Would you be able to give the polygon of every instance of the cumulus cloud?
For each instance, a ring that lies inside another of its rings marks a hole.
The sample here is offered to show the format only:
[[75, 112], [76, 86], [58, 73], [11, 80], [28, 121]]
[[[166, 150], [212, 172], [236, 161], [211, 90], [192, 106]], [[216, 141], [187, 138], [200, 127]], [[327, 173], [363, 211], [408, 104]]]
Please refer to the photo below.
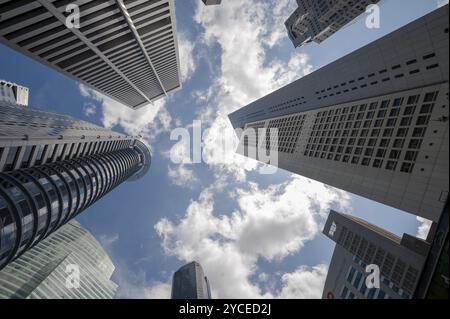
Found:
[[183, 164], [181, 164], [174, 167], [173, 167], [169, 165], [168, 168], [168, 175], [172, 183], [176, 185], [181, 187], [192, 188], [198, 181], [198, 180], [193, 170], [187, 167]]
[[179, 32], [178, 35], [178, 45], [180, 57], [181, 78], [183, 82], [191, 78], [196, 69], [196, 62], [193, 55], [194, 49], [194, 43], [189, 40], [186, 34]]
[[[280, 261], [287, 256], [299, 252], [306, 242], [313, 239], [320, 231], [326, 216], [333, 204], [343, 211], [349, 210], [349, 199], [348, 194], [302, 177], [295, 177], [286, 182], [263, 189], [253, 183], [246, 189], [239, 188], [228, 195], [237, 205], [237, 209], [227, 214], [215, 215], [215, 185], [202, 191], [198, 199], [190, 203], [183, 218], [177, 224], [163, 217], [154, 227], [162, 240], [162, 246], [166, 254], [174, 256], [186, 262], [197, 260], [203, 265], [213, 286], [213, 295], [218, 298], [267, 298], [293, 296], [317, 297], [325, 271], [323, 266], [319, 265], [310, 270], [305, 268], [299, 268], [295, 273], [282, 278], [283, 289], [279, 291], [264, 291], [257, 283], [253, 283], [250, 278], [259, 275], [257, 264], [259, 257], [270, 261]], [[297, 286], [304, 280], [303, 290]], [[309, 289], [309, 282], [314, 282]], [[258, 278], [264, 278], [265, 274]]]
[[86, 103], [83, 107], [83, 113], [86, 115], [84, 116], [90, 117], [96, 114], [96, 106], [92, 103]]
[[109, 128], [113, 128], [120, 125], [127, 134], [136, 136], [140, 135], [151, 143], [157, 135], [170, 129], [172, 120], [170, 115], [165, 107], [166, 100], [162, 99], [136, 110], [134, 110], [96, 91], [89, 88], [81, 84], [79, 86], [80, 93], [86, 98], [101, 104], [102, 110], [102, 122], [105, 127]]
[[283, 286], [278, 296], [279, 298], [288, 299], [317, 299], [321, 298], [328, 270], [326, 265], [321, 264], [310, 268], [311, 267], [302, 266], [292, 273], [286, 273], [281, 278]]
[[219, 9], [211, 10], [199, 3], [194, 19], [205, 30], [201, 38], [204, 44], [212, 49], [217, 43], [221, 52], [220, 67], [214, 71], [217, 75], [208, 89], [203, 92], [198, 91], [194, 93], [200, 103], [206, 105], [199, 114], [202, 121], [208, 125], [209, 129], [205, 135], [205, 152], [207, 156], [206, 162], [219, 173], [230, 173], [239, 180], [244, 180], [246, 175], [245, 171], [257, 169], [258, 165], [255, 161], [235, 154], [235, 148], [225, 148], [221, 147], [234, 138], [234, 132], [228, 119], [228, 114], [292, 81], [305, 75], [312, 71], [312, 67], [309, 63], [308, 56], [294, 51], [286, 62], [268, 56], [268, 50], [280, 43], [286, 38], [286, 33], [282, 22], [293, 10], [292, 2], [286, 0], [273, 2], [253, 0], [255, 1], [229, 1], [223, 4]]
[[114, 281], [118, 284], [119, 288], [115, 297], [122, 299], [169, 299], [171, 294], [171, 281], [169, 278], [166, 282], [156, 281], [149, 284], [146, 280], [146, 273], [142, 270], [137, 272], [129, 270], [126, 264], [122, 263], [119, 263], [114, 274]]

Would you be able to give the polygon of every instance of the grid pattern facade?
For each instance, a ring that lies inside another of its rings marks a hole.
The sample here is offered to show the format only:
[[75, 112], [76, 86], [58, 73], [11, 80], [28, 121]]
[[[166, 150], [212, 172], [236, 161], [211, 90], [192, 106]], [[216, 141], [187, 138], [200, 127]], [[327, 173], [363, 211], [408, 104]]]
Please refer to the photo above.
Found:
[[[6, 267], [0, 273], [0, 299], [112, 299], [118, 286], [110, 279], [115, 267], [101, 246], [90, 233], [77, 222], [72, 220]], [[74, 264], [79, 268], [79, 286], [70, 287], [66, 284], [69, 274], [66, 269]]]
[[298, 8], [285, 23], [289, 36], [295, 47], [301, 46], [307, 43], [313, 42], [320, 43], [329, 37], [358, 16], [365, 12], [367, 6], [371, 4], [376, 4], [380, 0], [359, 0], [355, 1], [345, 0], [297, 0]]
[[433, 91], [422, 94], [413, 95], [406, 97], [398, 97], [393, 100], [386, 99], [379, 102], [336, 108], [316, 113], [316, 117], [304, 151], [305, 156], [349, 163], [356, 165], [369, 166], [407, 173], [412, 173], [425, 135], [427, 130], [439, 91]]
[[[449, 169], [445, 159], [448, 154], [448, 125], [448, 84], [426, 87], [318, 109], [248, 124], [245, 128], [256, 127], [265, 129], [265, 139], [257, 134], [258, 142], [254, 141], [254, 137], [247, 137], [252, 142], [244, 145], [243, 155], [254, 154], [247, 149], [259, 145], [278, 152], [280, 167], [337, 187], [434, 220], [438, 218], [448, 194], [448, 180], [445, 173]], [[357, 177], [366, 180], [370, 188], [376, 183], [392, 183], [379, 188], [384, 197], [378, 196], [373, 190], [362, 193], [365, 188], [357, 184]], [[421, 202], [414, 209], [409, 198], [399, 199], [403, 196], [410, 196], [416, 201], [420, 199], [427, 200], [436, 206], [432, 215], [432, 206]], [[279, 138], [277, 146], [271, 138], [271, 129], [278, 129]], [[389, 187], [403, 189], [387, 200], [386, 196], [392, 191]]]
[[[324, 234], [337, 243], [325, 285], [323, 296], [328, 297], [333, 296], [342, 299], [386, 299], [390, 298], [399, 299], [409, 299], [413, 297], [426, 257], [429, 246], [426, 242], [406, 234], [401, 238], [361, 219], [331, 211], [324, 229]], [[365, 269], [369, 265], [377, 265], [380, 271], [380, 288], [369, 288], [366, 284], [366, 279], [369, 272]]]
[[230, 114], [229, 118], [235, 128], [244, 128], [246, 124], [292, 114], [368, 98], [436, 84], [448, 82], [449, 78], [448, 47], [449, 34], [448, 4], [415, 21], [333, 62]]
[[[448, 84], [448, 4], [386, 36], [296, 81], [230, 114], [229, 118], [234, 128], [249, 128], [255, 123], [265, 123], [263, 128], [268, 128], [271, 121], [282, 122], [291, 117], [305, 116], [304, 123], [293, 128], [301, 132], [294, 145], [286, 144], [278, 149], [278, 167], [434, 221], [438, 220], [448, 195], [449, 184], [448, 175], [449, 138], [448, 121], [449, 117]], [[256, 152], [248, 150], [249, 145], [242, 143], [238, 149], [239, 154], [254, 156]], [[282, 124], [278, 129], [288, 130], [288, 125]]]
[[[0, 3], [0, 41], [9, 46], [77, 80], [134, 109], [140, 108], [180, 87], [179, 61], [173, 0], [110, 0], [106, 1], [88, 0], [67, 1], [63, 0], [43, 1], [11, 0]], [[80, 16], [78, 29], [73, 15], [77, 13], [74, 5], [78, 8]], [[67, 27], [67, 20], [75, 27]]]
[[[0, 104], [1, 119], [0, 124], [0, 269], [32, 247], [126, 180], [133, 180], [141, 177], [148, 171], [150, 164], [150, 154], [148, 148], [141, 142], [131, 137], [125, 136], [67, 116], [11, 105]], [[11, 129], [16, 133], [11, 135]]]

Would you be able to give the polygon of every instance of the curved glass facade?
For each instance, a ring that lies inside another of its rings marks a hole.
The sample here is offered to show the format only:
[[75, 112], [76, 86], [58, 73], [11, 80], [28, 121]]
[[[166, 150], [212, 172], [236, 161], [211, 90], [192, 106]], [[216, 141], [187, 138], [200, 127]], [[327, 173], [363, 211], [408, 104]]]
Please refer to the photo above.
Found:
[[35, 299], [107, 299], [113, 298], [118, 286], [110, 279], [115, 267], [101, 246], [90, 233], [77, 222], [73, 220], [68, 223], [26, 252], [20, 257], [0, 271], [0, 299], [24, 298]]
[[139, 170], [142, 164], [140, 153], [133, 148], [129, 148], [100, 155], [95, 155], [53, 163], [31, 168], [0, 173], [0, 214], [2, 222], [0, 230], [0, 268], [18, 256], [64, 224], [118, 185], [132, 176]]
[[0, 101], [0, 269], [31, 248], [124, 181], [128, 180], [132, 181], [141, 178], [149, 170], [151, 159], [149, 148], [134, 137], [128, 136], [64, 115], [28, 108], [20, 107]]

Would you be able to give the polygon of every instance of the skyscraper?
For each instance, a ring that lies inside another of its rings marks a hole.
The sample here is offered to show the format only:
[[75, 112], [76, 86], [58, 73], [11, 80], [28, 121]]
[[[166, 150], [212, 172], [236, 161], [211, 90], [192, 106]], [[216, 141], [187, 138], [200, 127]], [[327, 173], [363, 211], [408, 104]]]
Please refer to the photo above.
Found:
[[72, 220], [32, 248], [26, 252], [19, 258], [0, 271], [0, 299], [108, 299], [113, 298], [118, 286], [110, 280], [115, 267], [101, 246], [92, 235], [77, 222]]
[[256, 101], [229, 115], [230, 120], [235, 128], [254, 128], [278, 129], [278, 144], [271, 142], [268, 130], [265, 136], [260, 135], [257, 146], [254, 140], [242, 135], [238, 153], [254, 157], [253, 150], [258, 147], [278, 153], [278, 167], [353, 193], [432, 220], [438, 221], [448, 196], [449, 119], [448, 84], [449, 79], [448, 44], [448, 5], [439, 9], [366, 46]]
[[24, 106], [28, 106], [28, 102], [29, 92], [28, 88], [19, 85], [8, 81], [0, 80], [0, 102], [6, 102], [10, 103]]
[[211, 295], [209, 282], [207, 278], [204, 274], [203, 270], [201, 266], [198, 262], [193, 262], [182, 267], [175, 273], [173, 277], [172, 288], [172, 299], [211, 299]]
[[146, 145], [134, 137], [128, 136], [64, 115], [13, 105], [0, 101], [0, 269], [32, 247], [126, 180], [137, 180], [149, 170], [151, 157], [150, 152]]
[[368, 5], [378, 3], [380, 0], [297, 0], [298, 7], [288, 19], [285, 23], [289, 37], [296, 48], [311, 42], [321, 43], [340, 29], [365, 11]]
[[[356, 217], [342, 214], [331, 211], [325, 226], [323, 233], [337, 243], [329, 268], [322, 298], [339, 299], [385, 299], [389, 298], [398, 299], [410, 299], [413, 295], [429, 249], [429, 244], [425, 241], [406, 234], [401, 238], [387, 231]], [[369, 274], [375, 274], [373, 270], [367, 271], [369, 265], [375, 265], [379, 270], [379, 288], [367, 286], [366, 281]]]
[[219, 5], [221, 4], [221, 0], [201, 0], [203, 1], [205, 5]]
[[22, 1], [10, 0], [2, 2], [0, 9], [0, 42], [66, 75], [134, 109], [144, 106], [180, 88], [180, 71], [174, 7], [173, 0], [156, 0], [152, 1], [130, 0], [100, 1], [91, 0], [85, 1]]

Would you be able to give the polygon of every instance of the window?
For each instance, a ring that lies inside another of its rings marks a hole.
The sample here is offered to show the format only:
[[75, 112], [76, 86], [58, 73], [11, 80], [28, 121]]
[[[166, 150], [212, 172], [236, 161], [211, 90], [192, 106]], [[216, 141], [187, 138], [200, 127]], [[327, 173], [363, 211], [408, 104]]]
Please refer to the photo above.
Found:
[[416, 95], [408, 97], [407, 103], [408, 105], [415, 104], [417, 103], [420, 97], [420, 95]]
[[345, 286], [344, 286], [340, 296], [342, 297], [340, 298], [346, 299], [348, 292], [349, 291], [347, 287]]
[[423, 140], [415, 139], [411, 139], [409, 144], [408, 148], [413, 149], [419, 149], [421, 145], [422, 141]]
[[373, 167], [377, 168], [381, 168], [382, 167], [383, 161], [379, 159], [375, 159], [373, 163]]
[[356, 270], [355, 268], [351, 267], [349, 272], [347, 276], [347, 281], [351, 283], [355, 274]]
[[433, 104], [425, 104], [421, 107], [420, 112], [420, 114], [423, 114], [432, 113], [433, 108]]
[[417, 151], [407, 151], [404, 158], [407, 161], [416, 161], [418, 153]]
[[413, 171], [414, 165], [415, 164], [404, 162], [406, 163], [403, 163], [401, 168], [400, 171], [406, 173], [411, 173]]
[[22, 159], [21, 168], [25, 168], [29, 166], [30, 164], [31, 159], [33, 155], [35, 148], [35, 146], [27, 146], [25, 149], [25, 151]]
[[10, 147], [9, 150], [6, 160], [4, 168], [5, 171], [13, 170], [15, 166], [17, 159], [18, 156], [20, 152], [21, 147]]
[[404, 141], [406, 140], [402, 139], [395, 139], [393, 145], [394, 148], [402, 148], [404, 145]]
[[395, 170], [397, 165], [397, 162], [393, 161], [388, 161], [386, 165], [386, 169], [389, 170]]
[[397, 150], [391, 150], [389, 157], [391, 159], [398, 159], [400, 156], [401, 151]]
[[430, 117], [431, 116], [419, 116], [417, 120], [416, 125], [428, 125]]

